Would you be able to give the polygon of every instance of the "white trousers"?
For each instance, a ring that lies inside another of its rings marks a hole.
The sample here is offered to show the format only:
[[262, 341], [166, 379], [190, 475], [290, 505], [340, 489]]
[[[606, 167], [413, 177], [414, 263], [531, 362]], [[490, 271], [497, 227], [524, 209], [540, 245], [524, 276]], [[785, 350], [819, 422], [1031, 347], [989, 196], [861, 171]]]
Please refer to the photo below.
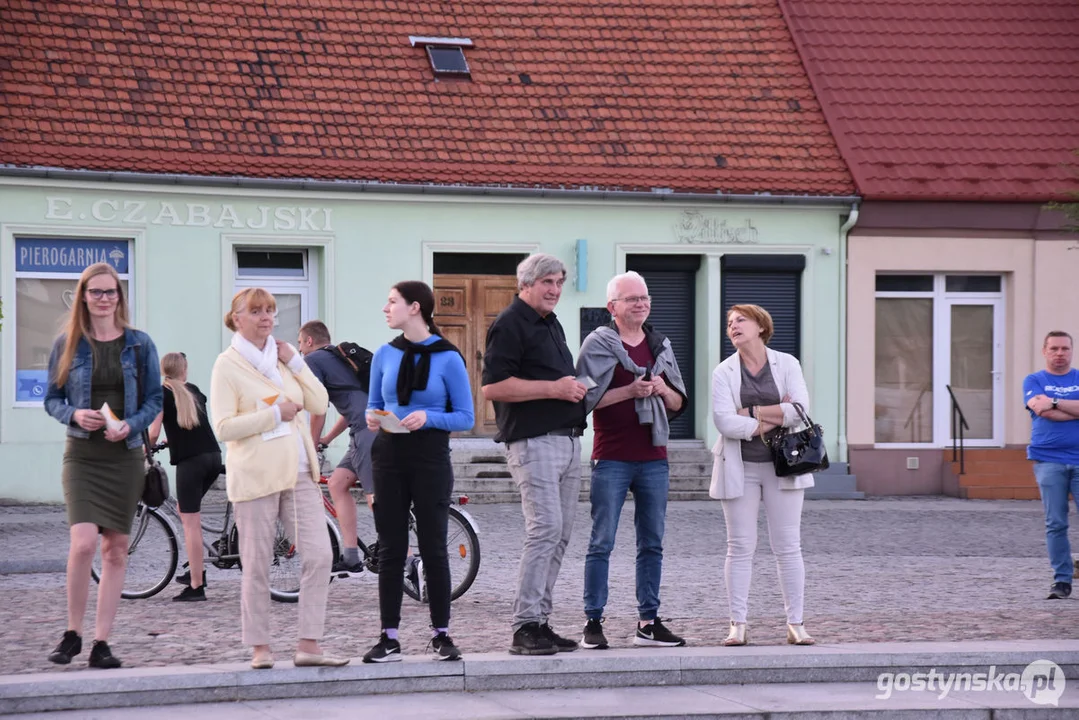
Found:
[[788, 623], [801, 623], [803, 619], [805, 573], [800, 540], [800, 523], [805, 490], [781, 490], [773, 466], [769, 463], [746, 462], [745, 467], [745, 492], [740, 498], [721, 501], [727, 528], [727, 554], [724, 572], [731, 622], [746, 623], [748, 596], [752, 578], [753, 559], [757, 544], [759, 507], [763, 499], [771, 548], [775, 557]]

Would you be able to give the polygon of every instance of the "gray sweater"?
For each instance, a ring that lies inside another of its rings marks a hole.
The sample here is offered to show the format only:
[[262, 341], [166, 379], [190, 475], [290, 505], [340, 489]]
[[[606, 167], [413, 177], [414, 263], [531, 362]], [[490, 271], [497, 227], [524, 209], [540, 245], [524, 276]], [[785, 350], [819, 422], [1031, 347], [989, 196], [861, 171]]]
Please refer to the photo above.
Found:
[[[650, 369], [653, 376], [664, 375], [668, 384], [686, 400], [685, 387], [669, 339], [645, 324], [646, 340], [656, 359], [651, 368], [642, 368], [632, 361], [617, 330], [609, 325], [598, 328], [587, 336], [581, 346], [576, 367], [577, 377], [588, 376], [596, 382], [596, 386], [590, 389], [585, 398], [586, 412], [592, 412], [608, 389], [617, 363], [639, 379]], [[640, 424], [651, 424], [653, 446], [667, 446], [669, 438], [669, 420], [680, 414], [668, 411], [661, 397], [654, 395], [635, 399], [635, 407]]]

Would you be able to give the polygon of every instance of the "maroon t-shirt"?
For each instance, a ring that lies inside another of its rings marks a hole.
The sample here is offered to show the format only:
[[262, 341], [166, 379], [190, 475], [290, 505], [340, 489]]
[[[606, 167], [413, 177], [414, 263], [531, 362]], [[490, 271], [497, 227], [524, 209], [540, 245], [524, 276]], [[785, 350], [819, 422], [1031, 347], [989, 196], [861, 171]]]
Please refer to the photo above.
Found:
[[[641, 425], [636, 412], [634, 397], [593, 411], [594, 442], [592, 460], [643, 461], [663, 460], [667, 458], [666, 446], [655, 447], [652, 443], [652, 425]], [[647, 368], [653, 366], [655, 359], [645, 339], [640, 344], [634, 347], [623, 342], [629, 356], [638, 366]], [[635, 379], [634, 375], [616, 362], [613, 377], [607, 391], [628, 385]]]

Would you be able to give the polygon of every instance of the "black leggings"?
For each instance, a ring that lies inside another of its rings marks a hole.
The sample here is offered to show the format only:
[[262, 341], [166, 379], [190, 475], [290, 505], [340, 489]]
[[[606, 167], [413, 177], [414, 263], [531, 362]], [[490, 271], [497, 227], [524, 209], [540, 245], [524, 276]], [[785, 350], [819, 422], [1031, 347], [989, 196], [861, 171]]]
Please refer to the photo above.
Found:
[[404, 570], [409, 544], [409, 509], [413, 507], [420, 552], [426, 577], [432, 627], [445, 628], [449, 625], [451, 588], [446, 546], [448, 511], [454, 481], [449, 450], [449, 433], [441, 430], [422, 430], [405, 434], [378, 433], [371, 450], [375, 493], [374, 514], [379, 543], [379, 597], [382, 628], [398, 628], [400, 621]]
[[201, 500], [216, 480], [224, 471], [220, 452], [211, 452], [197, 455], [181, 461], [176, 465], [176, 488], [178, 505], [181, 513], [199, 513], [201, 508]]

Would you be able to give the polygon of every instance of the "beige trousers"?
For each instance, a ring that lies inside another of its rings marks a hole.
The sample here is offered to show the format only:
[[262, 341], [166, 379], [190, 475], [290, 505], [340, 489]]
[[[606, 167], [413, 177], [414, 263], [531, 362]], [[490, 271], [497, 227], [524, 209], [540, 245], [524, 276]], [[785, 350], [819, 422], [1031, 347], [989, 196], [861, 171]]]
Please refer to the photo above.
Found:
[[324, 634], [325, 616], [330, 572], [333, 560], [320, 490], [313, 484], [308, 474], [299, 476], [296, 488], [257, 499], [234, 503], [242, 566], [241, 611], [243, 644], [251, 646], [270, 644], [270, 615], [269, 572], [273, 556], [278, 520], [282, 524], [288, 537], [293, 538], [301, 560], [298, 638], [320, 640]]

